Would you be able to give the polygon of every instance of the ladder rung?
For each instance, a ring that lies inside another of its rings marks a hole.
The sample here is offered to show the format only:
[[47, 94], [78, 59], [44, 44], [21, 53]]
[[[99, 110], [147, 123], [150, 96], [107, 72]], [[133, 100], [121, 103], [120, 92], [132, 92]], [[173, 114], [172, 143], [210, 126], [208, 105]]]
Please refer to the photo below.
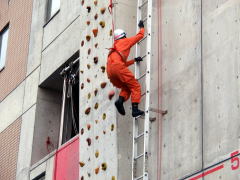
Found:
[[143, 179], [144, 175], [143, 175], [141, 176], [140, 176], [134, 179], [134, 180], [138, 180]]
[[140, 155], [139, 155], [135, 158], [133, 159], [136, 160], [140, 158], [143, 157], [144, 153]]
[[142, 43], [147, 37], [146, 35], [145, 37], [138, 42], [138, 44]]
[[146, 73], [142, 74], [139, 78], [136, 79], [138, 80], [142, 79], [145, 75], [146, 77]]
[[143, 4], [139, 6], [139, 9], [141, 9], [144, 5], [148, 3], [148, 0], [146, 0], [146, 1], [142, 3]]
[[145, 91], [142, 95], [141, 93], [141, 97], [146, 95], [146, 93]]
[[143, 22], [146, 22], [148, 18], [146, 16], [143, 20]]
[[135, 140], [139, 139], [140, 137], [144, 136], [144, 133], [139, 134], [136, 138], [135, 136]]

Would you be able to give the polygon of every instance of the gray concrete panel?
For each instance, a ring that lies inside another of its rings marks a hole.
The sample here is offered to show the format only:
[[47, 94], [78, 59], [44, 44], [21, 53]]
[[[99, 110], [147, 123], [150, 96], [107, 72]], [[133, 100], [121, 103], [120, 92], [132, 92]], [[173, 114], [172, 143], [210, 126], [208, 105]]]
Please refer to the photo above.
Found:
[[[130, 108], [131, 104], [130, 99], [129, 101], [124, 103], [126, 114], [125, 116], [121, 116], [118, 112], [117, 115], [117, 125], [118, 129], [117, 134], [118, 142], [117, 140], [118, 146], [118, 179], [131, 179], [132, 159], [132, 129], [133, 119], [131, 115], [132, 112]], [[126, 0], [119, 0], [117, 5], [115, 5], [114, 10], [114, 19], [115, 29], [122, 29], [126, 32], [128, 37], [134, 36], [136, 33], [136, 9], [137, 1], [131, 0], [132, 1]], [[130, 59], [134, 58], [135, 54], [135, 48], [132, 48], [129, 58]], [[116, 99], [117, 99], [120, 91], [119, 88], [116, 92]], [[134, 74], [134, 65], [130, 66], [132, 67], [129, 67], [132, 71]]]
[[33, 9], [32, 20], [31, 29], [30, 40], [29, 51], [27, 69], [27, 75], [28, 75], [35, 69], [40, 65], [41, 59], [42, 46], [43, 30], [43, 26], [45, 22], [46, 4], [47, 1], [45, 0], [34, 0], [33, 5]]
[[[33, 151], [32, 155], [32, 159], [31, 163], [33, 164], [37, 162], [47, 155], [48, 154], [57, 148], [58, 144], [59, 132], [60, 125], [61, 103], [61, 96], [62, 95], [57, 92], [51, 90], [43, 89], [39, 88], [39, 92], [38, 96], [36, 114], [36, 119], [34, 127]], [[50, 138], [50, 140], [51, 144], [50, 144], [47, 149], [47, 145], [46, 143], [48, 138]]]
[[29, 180], [29, 175], [31, 164], [31, 160], [33, 137], [34, 129], [35, 117], [36, 105], [31, 108], [24, 114], [23, 113], [22, 120], [21, 131], [19, 149], [17, 167], [16, 180]]
[[80, 26], [80, 18], [78, 18], [56, 39], [48, 48], [43, 51], [42, 56], [41, 70], [40, 77], [40, 84], [45, 80], [59, 67], [67, 60], [78, 50], [79, 50], [79, 41], [81, 33], [80, 33], [82, 28]]
[[24, 93], [25, 81], [24, 81], [3, 100], [0, 104], [0, 133], [19, 117], [22, 115], [23, 105]]
[[163, 92], [162, 99], [162, 108], [168, 110], [168, 114], [163, 117], [162, 124], [162, 159], [161, 179], [166, 180], [181, 178], [186, 175], [202, 168], [202, 143], [201, 124], [202, 120], [201, 113], [201, 0], [185, 0], [181, 1], [175, 0], [172, 1], [164, 0], [162, 2], [162, 20], [161, 24], [162, 42], [162, 88]]
[[32, 105], [36, 103], [37, 99], [38, 84], [40, 71], [40, 68], [37, 68], [33, 73], [28, 76], [26, 80], [25, 91], [24, 101], [23, 108], [23, 112], [24, 112], [29, 109]]
[[43, 45], [43, 49], [44, 49], [51, 43], [60, 35], [61, 37], [61, 33], [80, 15], [80, 1], [78, 0], [73, 0], [69, 1], [59, 1], [61, 2], [60, 9], [59, 13], [54, 17], [48, 23], [44, 28]]
[[[230, 153], [236, 149], [239, 149], [240, 125], [239, 117], [240, 115], [240, 91], [239, 87], [240, 83], [239, 79], [240, 67], [239, 59], [240, 55], [240, 3], [238, 0], [220, 1], [215, 0], [209, 1], [204, 0], [203, 4], [203, 79], [204, 97], [203, 101], [204, 123], [203, 129], [204, 145], [204, 166], [206, 167], [210, 164], [218, 162], [221, 158], [223, 156]], [[238, 175], [229, 173], [229, 175], [227, 179], [232, 180], [238, 179]]]

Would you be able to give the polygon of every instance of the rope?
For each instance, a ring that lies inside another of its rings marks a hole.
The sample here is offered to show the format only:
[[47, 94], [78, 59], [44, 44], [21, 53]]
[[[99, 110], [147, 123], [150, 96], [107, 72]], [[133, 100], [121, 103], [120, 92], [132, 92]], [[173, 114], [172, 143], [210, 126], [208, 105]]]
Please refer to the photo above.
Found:
[[[112, 17], [112, 33], [114, 34], [115, 27], [114, 23], [113, 12], [113, 6], [114, 8], [113, 4], [113, 0], [110, 0], [110, 2], [108, 8], [109, 12]], [[112, 35], [113, 39], [112, 37], [112, 41], [114, 44], [114, 35]]]

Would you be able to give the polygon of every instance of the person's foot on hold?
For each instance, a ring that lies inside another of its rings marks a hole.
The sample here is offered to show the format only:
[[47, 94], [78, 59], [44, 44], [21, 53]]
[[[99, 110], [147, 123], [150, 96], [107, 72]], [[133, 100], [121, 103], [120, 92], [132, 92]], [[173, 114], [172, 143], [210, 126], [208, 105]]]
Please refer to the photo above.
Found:
[[118, 111], [121, 115], [125, 115], [125, 110], [123, 105], [124, 99], [124, 97], [120, 96], [119, 97], [119, 98], [116, 102], [115, 100], [115, 105]]
[[144, 111], [138, 109], [138, 103], [132, 103], [132, 116], [135, 117], [141, 116], [144, 115]]

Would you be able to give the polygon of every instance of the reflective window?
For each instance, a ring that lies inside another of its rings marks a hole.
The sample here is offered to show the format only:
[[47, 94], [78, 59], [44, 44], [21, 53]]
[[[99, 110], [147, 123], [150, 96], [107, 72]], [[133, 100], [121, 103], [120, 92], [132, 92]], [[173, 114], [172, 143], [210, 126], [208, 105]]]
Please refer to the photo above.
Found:
[[60, 8], [60, 0], [48, 0], [48, 6], [47, 10], [48, 8], [47, 15], [47, 21], [53, 17]]
[[7, 28], [4, 28], [2, 32], [0, 32], [0, 72], [5, 66], [6, 58], [7, 50], [8, 40], [8, 36], [9, 26], [5, 27]]

